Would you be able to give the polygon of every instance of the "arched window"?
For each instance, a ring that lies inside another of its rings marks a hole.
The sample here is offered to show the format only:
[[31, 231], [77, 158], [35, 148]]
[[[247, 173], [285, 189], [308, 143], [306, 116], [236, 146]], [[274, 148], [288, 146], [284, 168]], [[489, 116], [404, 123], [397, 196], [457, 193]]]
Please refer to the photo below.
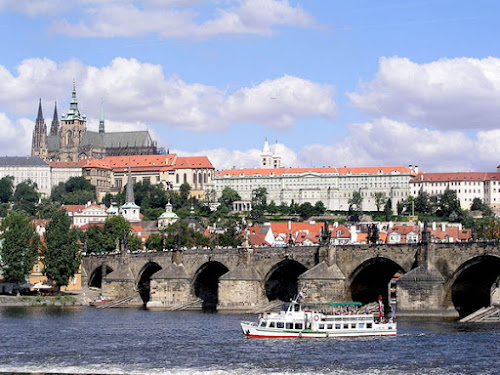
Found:
[[180, 183], [179, 182], [179, 176], [180, 175], [176, 174], [176, 184]]
[[203, 182], [202, 178], [202, 174], [203, 173], [199, 172], [198, 177], [198, 182], [201, 184]]
[[207, 176], [206, 171], [203, 176], [204, 176], [204, 183], [207, 183]]
[[184, 179], [183, 177], [184, 183], [187, 183], [187, 175], [188, 174], [184, 173]]

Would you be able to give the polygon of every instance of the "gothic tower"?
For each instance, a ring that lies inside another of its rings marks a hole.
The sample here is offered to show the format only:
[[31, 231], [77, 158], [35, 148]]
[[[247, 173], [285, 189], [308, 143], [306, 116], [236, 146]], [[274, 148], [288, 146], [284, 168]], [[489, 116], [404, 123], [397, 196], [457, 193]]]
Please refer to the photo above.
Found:
[[57, 136], [58, 134], [59, 126], [59, 122], [57, 108], [57, 102], [55, 102], [53, 119], [51, 124], [50, 135], [51, 136]]
[[275, 144], [272, 159], [273, 168], [278, 169], [276, 168], [281, 168], [281, 156], [278, 151], [278, 143], [276, 140]]
[[86, 131], [86, 116], [81, 114], [78, 108], [78, 102], [76, 96], [76, 90], [74, 82], [73, 84], [72, 96], [70, 102], [70, 107], [66, 115], [63, 115], [61, 121], [61, 125], [59, 129], [59, 140], [60, 144], [59, 157], [59, 161], [79, 161], [78, 153], [78, 149], [81, 141]]
[[32, 137], [32, 141], [31, 156], [38, 156], [45, 160], [47, 157], [47, 128], [43, 116], [41, 102], [40, 98], [38, 112]]

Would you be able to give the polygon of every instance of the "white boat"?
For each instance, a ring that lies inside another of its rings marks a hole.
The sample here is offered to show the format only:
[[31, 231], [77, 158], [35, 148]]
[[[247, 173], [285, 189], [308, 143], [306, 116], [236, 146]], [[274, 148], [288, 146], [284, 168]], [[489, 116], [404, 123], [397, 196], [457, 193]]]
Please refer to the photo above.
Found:
[[248, 337], [263, 338], [285, 338], [289, 337], [310, 338], [364, 337], [369, 336], [397, 336], [397, 324], [391, 320], [386, 320], [383, 316], [383, 306], [377, 318], [373, 313], [363, 311], [359, 302], [337, 303], [305, 304], [300, 303], [296, 298], [290, 303], [285, 304], [279, 313], [272, 312], [261, 315], [257, 323], [245, 321], [240, 322], [244, 335]]

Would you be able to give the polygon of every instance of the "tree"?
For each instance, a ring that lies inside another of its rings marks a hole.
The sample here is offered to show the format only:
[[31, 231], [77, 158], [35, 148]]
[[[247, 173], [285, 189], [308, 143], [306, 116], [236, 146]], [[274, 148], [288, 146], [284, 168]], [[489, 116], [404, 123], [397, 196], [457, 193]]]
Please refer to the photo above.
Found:
[[15, 203], [15, 208], [26, 212], [31, 215], [34, 215], [36, 210], [36, 204], [38, 201], [37, 184], [28, 179], [28, 180], [22, 182], [17, 185], [12, 199]]
[[374, 195], [375, 203], [377, 210], [377, 212], [380, 212], [380, 208], [386, 204], [387, 199], [385, 193], [386, 192], [375, 192]]
[[62, 204], [84, 204], [90, 201], [96, 201], [96, 189], [88, 180], [81, 176], [79, 177], [72, 177], [65, 182], [60, 183], [52, 189], [50, 198], [54, 202], [58, 202]]
[[141, 250], [143, 247], [142, 241], [137, 235], [133, 234], [129, 234], [127, 241], [128, 243], [128, 250], [132, 251]]
[[360, 191], [353, 191], [352, 197], [348, 200], [349, 207], [349, 211], [353, 211], [360, 212], [362, 207], [363, 198]]
[[267, 208], [267, 189], [264, 187], [260, 187], [252, 191], [252, 208], [251, 215], [253, 219], [259, 220], [264, 214]]
[[385, 220], [389, 221], [390, 220], [391, 220], [393, 215], [392, 204], [392, 200], [388, 198], [384, 206], [384, 210]]
[[315, 212], [314, 214], [317, 215], [321, 215], [325, 213], [326, 212], [326, 208], [323, 202], [321, 201], [317, 201], [314, 206]]
[[447, 218], [451, 221], [459, 221], [462, 216], [462, 209], [455, 190], [446, 189], [439, 198], [439, 202], [437, 214], [442, 217]]
[[183, 202], [187, 202], [187, 201], [189, 198], [191, 190], [191, 186], [187, 183], [183, 183], [179, 188], [180, 193], [180, 197]]
[[481, 199], [477, 197], [476, 196], [473, 200], [472, 204], [470, 208], [471, 211], [480, 210], [482, 210], [483, 206], [483, 203]]
[[14, 189], [14, 177], [12, 176], [6, 176], [1, 179], [0, 180], [0, 203], [9, 203], [13, 195]]
[[301, 218], [306, 219], [312, 216], [315, 212], [315, 210], [311, 203], [307, 202], [305, 202], [299, 206], [299, 216], [300, 214]]
[[38, 256], [37, 251], [40, 243], [39, 238], [28, 214], [18, 211], [12, 211], [5, 219], [2, 224], [2, 233], [1, 237], [2, 241], [0, 249], [0, 267], [7, 282], [17, 283], [19, 284], [24, 282], [29, 274]]
[[104, 225], [102, 230], [104, 234], [102, 246], [104, 251], [111, 252], [115, 251], [117, 246], [117, 241], [119, 246], [123, 244], [123, 239], [128, 238], [131, 228], [130, 223], [121, 216], [112, 216], [107, 218]]
[[414, 203], [415, 205], [415, 211], [422, 214], [427, 214], [429, 215], [433, 213], [433, 207], [430, 198], [429, 194], [426, 192], [421, 191], [415, 199]]
[[161, 235], [157, 233], [152, 233], [148, 238], [145, 243], [146, 248], [149, 250], [162, 250], [164, 246], [163, 245], [163, 240], [162, 235]]
[[87, 253], [99, 253], [104, 252], [111, 249], [111, 251], [115, 248], [114, 241], [108, 241], [104, 232], [103, 227], [96, 225], [92, 225], [83, 233], [84, 248]]
[[67, 216], [66, 211], [61, 209], [53, 213], [46, 227], [45, 238], [45, 246], [42, 251], [44, 268], [44, 273], [50, 281], [54, 283], [58, 289], [62, 286], [66, 286], [70, 280], [78, 270], [81, 260], [80, 245], [78, 240], [79, 234], [79, 230], [71, 227], [71, 219]]
[[223, 205], [227, 207], [230, 211], [232, 208], [232, 203], [241, 199], [240, 195], [233, 189], [229, 187], [225, 187], [222, 191], [221, 195], [218, 201]]

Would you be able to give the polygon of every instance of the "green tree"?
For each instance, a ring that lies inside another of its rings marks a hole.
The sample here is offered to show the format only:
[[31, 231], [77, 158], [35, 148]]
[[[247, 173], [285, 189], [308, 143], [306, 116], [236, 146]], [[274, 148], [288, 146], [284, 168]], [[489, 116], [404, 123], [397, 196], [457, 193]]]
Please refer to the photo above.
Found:
[[67, 216], [66, 211], [61, 209], [53, 213], [46, 227], [45, 238], [45, 246], [42, 251], [44, 268], [44, 273], [50, 281], [54, 283], [58, 289], [62, 286], [66, 286], [70, 280], [78, 270], [81, 260], [81, 256], [79, 240], [79, 230], [71, 227], [71, 219]]
[[392, 220], [393, 213], [392, 208], [392, 200], [388, 198], [384, 206], [384, 210], [385, 220], [387, 221]]
[[352, 197], [348, 200], [349, 207], [349, 211], [354, 212], [361, 212], [363, 199], [361, 192], [357, 191], [353, 191]]
[[233, 189], [229, 187], [225, 187], [222, 191], [221, 196], [220, 196], [218, 201], [223, 205], [225, 205], [230, 211], [232, 208], [232, 203], [241, 199], [240, 195]]
[[10, 204], [8, 203], [0, 203], [0, 217], [6, 217], [10, 209]]
[[462, 216], [462, 210], [455, 190], [447, 189], [443, 193], [439, 198], [438, 212], [436, 213], [440, 216], [448, 219], [451, 221], [459, 221]]
[[252, 197], [251, 201], [252, 205], [251, 215], [254, 219], [258, 220], [263, 217], [264, 213], [267, 208], [267, 189], [264, 187], [260, 187], [252, 191]]
[[0, 179], [0, 203], [6, 203], [10, 202], [14, 192], [14, 177], [12, 176], [6, 176]]
[[157, 250], [161, 251], [163, 248], [163, 239], [161, 234], [156, 233], [152, 233], [148, 238], [145, 243], [146, 248], [149, 250]]
[[279, 212], [279, 208], [278, 207], [274, 201], [273, 199], [267, 206], [267, 212], [270, 214], [275, 214]]
[[128, 241], [128, 250], [133, 251], [139, 250], [143, 249], [143, 246], [141, 238], [134, 234], [129, 234], [127, 241]]
[[317, 201], [314, 206], [315, 212], [314, 214], [317, 215], [322, 215], [326, 212], [326, 208], [323, 202], [321, 201]]
[[112, 252], [116, 250], [117, 244], [120, 246], [123, 244], [124, 239], [128, 238], [131, 230], [131, 224], [121, 216], [112, 216], [107, 218], [104, 225], [102, 230], [104, 234], [102, 245], [104, 251], [108, 252]]
[[36, 210], [36, 204], [38, 201], [37, 187], [36, 183], [35, 183], [28, 179], [28, 180], [22, 182], [17, 185], [12, 199], [15, 204], [15, 209], [21, 210], [26, 212], [30, 215], [34, 215]]
[[5, 219], [2, 223], [2, 230], [0, 252], [0, 267], [7, 282], [17, 283], [19, 284], [24, 282], [29, 274], [38, 256], [37, 251], [40, 244], [39, 238], [28, 214], [18, 211], [12, 211]]
[[415, 199], [414, 203], [415, 205], [415, 211], [419, 213], [424, 214], [431, 215], [433, 212], [433, 206], [431, 202], [429, 194], [426, 192], [421, 191]]
[[[84, 249], [87, 253], [99, 253], [109, 251], [111, 246], [111, 252], [114, 248], [114, 240], [108, 241], [107, 236], [104, 232], [103, 227], [96, 225], [92, 225], [83, 233]], [[108, 246], [106, 249], [106, 244]]]
[[315, 210], [311, 203], [307, 202], [305, 202], [299, 206], [299, 215], [300, 215], [302, 219], [306, 219], [310, 217], [315, 214]]
[[472, 204], [470, 208], [471, 211], [482, 210], [483, 207], [483, 203], [481, 199], [477, 197], [476, 196], [473, 200]]
[[90, 201], [96, 201], [96, 188], [88, 180], [81, 176], [79, 177], [72, 177], [65, 182], [60, 183], [51, 190], [51, 200], [54, 202], [58, 202], [62, 204], [84, 204]]
[[387, 198], [385, 192], [375, 192], [374, 195], [375, 203], [377, 210], [377, 212], [380, 212], [381, 207], [382, 207], [386, 204]]
[[187, 202], [189, 198], [191, 190], [191, 186], [187, 183], [184, 183], [179, 187], [180, 197], [183, 202]]

